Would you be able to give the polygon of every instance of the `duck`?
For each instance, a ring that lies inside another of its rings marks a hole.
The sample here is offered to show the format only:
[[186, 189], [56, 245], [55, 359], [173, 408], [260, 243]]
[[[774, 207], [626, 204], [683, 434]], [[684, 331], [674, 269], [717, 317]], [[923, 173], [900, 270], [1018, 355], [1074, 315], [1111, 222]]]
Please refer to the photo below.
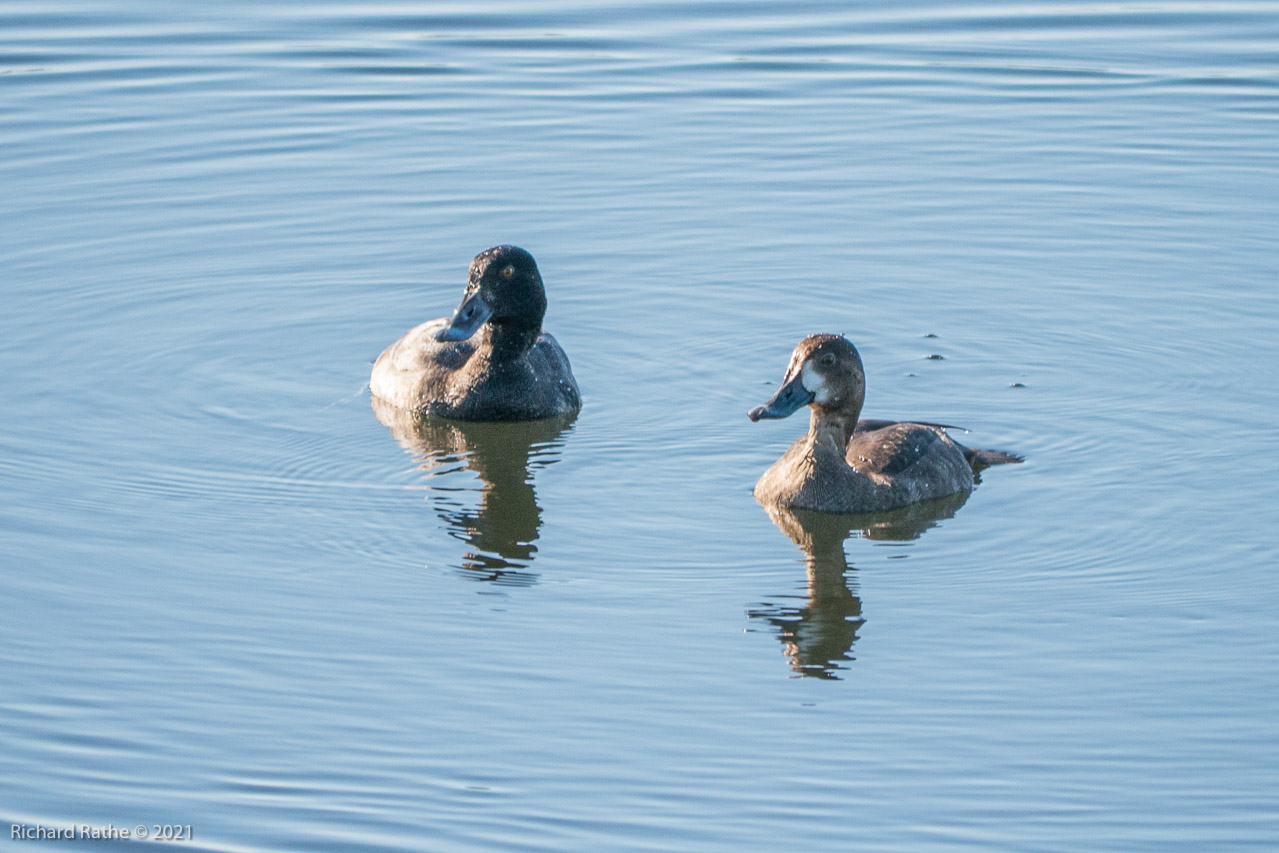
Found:
[[464, 296], [451, 317], [431, 320], [412, 328], [382, 352], [373, 365], [369, 386], [372, 397], [418, 416], [431, 416], [463, 421], [529, 421], [576, 415], [581, 406], [580, 392], [565, 351], [551, 334], [541, 329], [547, 303], [542, 279], [533, 255], [518, 246], [500, 245], [481, 251], [471, 262]]
[[972, 490], [978, 471], [991, 465], [1024, 461], [1018, 454], [965, 447], [950, 437], [944, 424], [879, 420], [859, 420], [865, 396], [865, 373], [858, 350], [842, 334], [817, 334], [805, 337], [794, 349], [781, 385], [771, 399], [747, 413], [751, 421], [785, 418], [806, 405], [811, 409], [810, 428], [759, 478], [753, 493], [763, 506], [834, 513], [878, 512]]

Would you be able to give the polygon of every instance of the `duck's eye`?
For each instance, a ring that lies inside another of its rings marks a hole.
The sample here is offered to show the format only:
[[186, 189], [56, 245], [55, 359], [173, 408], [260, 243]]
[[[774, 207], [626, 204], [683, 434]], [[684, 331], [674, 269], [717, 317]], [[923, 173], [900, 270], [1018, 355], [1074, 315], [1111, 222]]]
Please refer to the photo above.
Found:
[[501, 274], [504, 279], [508, 279], [512, 278], [515, 272], [515, 267], [512, 265], [508, 265], [502, 269]]
[[819, 363], [825, 366], [829, 366], [835, 364], [835, 356], [831, 353], [826, 353], [819, 358]]

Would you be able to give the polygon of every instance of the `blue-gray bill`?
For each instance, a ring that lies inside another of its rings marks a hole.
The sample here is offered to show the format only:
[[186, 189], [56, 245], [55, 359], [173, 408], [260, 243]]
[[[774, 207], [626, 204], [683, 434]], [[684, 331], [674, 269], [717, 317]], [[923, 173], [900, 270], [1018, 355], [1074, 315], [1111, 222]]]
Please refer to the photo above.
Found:
[[492, 315], [493, 310], [481, 290], [477, 290], [465, 297], [446, 326], [436, 333], [436, 341], [460, 341], [469, 339]]
[[812, 402], [815, 394], [804, 387], [800, 372], [796, 374], [783, 384], [772, 397], [764, 405], [753, 408], [747, 413], [752, 422], [762, 419], [779, 419], [787, 417], [802, 407]]

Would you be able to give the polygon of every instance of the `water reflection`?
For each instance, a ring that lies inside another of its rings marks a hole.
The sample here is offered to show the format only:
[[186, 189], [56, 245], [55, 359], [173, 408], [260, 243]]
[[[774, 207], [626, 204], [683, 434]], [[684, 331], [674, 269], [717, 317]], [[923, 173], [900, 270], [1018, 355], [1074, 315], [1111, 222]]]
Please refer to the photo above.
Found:
[[[468, 545], [457, 567], [467, 578], [523, 587], [537, 582], [537, 574], [528, 570], [533, 560], [541, 524], [541, 513], [533, 483], [533, 470], [558, 462], [563, 435], [572, 423], [573, 417], [515, 423], [473, 423], [421, 418], [374, 398], [371, 403], [378, 419], [417, 461], [428, 476], [428, 500], [453, 537]], [[474, 500], [475, 489], [432, 481], [437, 476], [462, 470], [472, 470], [481, 482], [477, 507]]]
[[789, 606], [783, 602], [766, 602], [748, 612], [751, 617], [762, 620], [777, 632], [793, 672], [799, 675], [838, 680], [838, 672], [846, 668], [841, 662], [853, 660], [852, 647], [863, 624], [862, 605], [844, 548], [844, 541], [855, 532], [862, 538], [886, 541], [908, 541], [916, 539], [940, 521], [951, 517], [967, 501], [970, 491], [886, 512], [848, 515], [765, 507], [773, 521], [806, 554], [807, 594], [801, 599], [803, 606]]

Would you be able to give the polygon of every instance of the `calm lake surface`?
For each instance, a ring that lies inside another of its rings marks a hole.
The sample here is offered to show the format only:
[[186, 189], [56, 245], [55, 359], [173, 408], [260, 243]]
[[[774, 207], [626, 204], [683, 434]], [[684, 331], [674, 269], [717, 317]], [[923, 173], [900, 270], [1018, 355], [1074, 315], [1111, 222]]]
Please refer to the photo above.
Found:
[[[1279, 464], [1279, 6], [1272, 2], [807, 2], [396, 4], [11, 0], [0, 6], [0, 400], [0, 819], [25, 826], [190, 824], [198, 851], [1261, 850], [1279, 846]], [[1024, 453], [1026, 464], [989, 469], [969, 499], [873, 519], [770, 516], [750, 495], [756, 478], [806, 426], [805, 416], [752, 425], [744, 413], [770, 396], [798, 339], [818, 330], [847, 333], [868, 366], [867, 415], [958, 423], [962, 442]], [[498, 242], [522, 245], [538, 258], [551, 301], [546, 323], [571, 356], [586, 406], [570, 424], [418, 428], [373, 409], [366, 386], [372, 358], [410, 326], [456, 307], [472, 255]], [[3, 828], [0, 848], [42, 847]], [[80, 841], [77, 850], [149, 847]]]

